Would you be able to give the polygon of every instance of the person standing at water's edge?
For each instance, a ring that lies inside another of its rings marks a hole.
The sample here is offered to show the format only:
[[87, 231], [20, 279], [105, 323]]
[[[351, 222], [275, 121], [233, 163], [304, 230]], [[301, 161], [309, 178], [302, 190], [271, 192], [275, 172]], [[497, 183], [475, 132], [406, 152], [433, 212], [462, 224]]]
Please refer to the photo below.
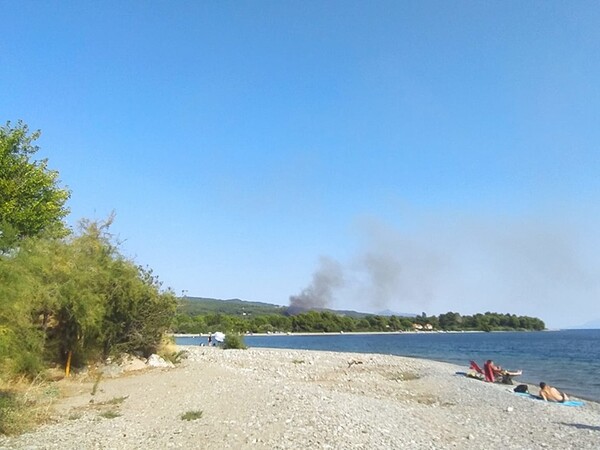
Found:
[[550, 386], [543, 382], [541, 382], [539, 386], [540, 386], [540, 390], [539, 395], [542, 399], [548, 401], [561, 402], [561, 403], [569, 400], [568, 396], [560, 391], [554, 387]]

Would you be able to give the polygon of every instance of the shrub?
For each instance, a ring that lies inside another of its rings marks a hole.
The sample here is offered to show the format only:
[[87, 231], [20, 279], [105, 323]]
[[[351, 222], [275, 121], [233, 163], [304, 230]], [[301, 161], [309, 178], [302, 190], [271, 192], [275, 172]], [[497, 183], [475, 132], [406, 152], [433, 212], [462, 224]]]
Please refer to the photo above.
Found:
[[119, 397], [115, 397], [109, 400], [102, 403], [102, 405], [118, 405], [124, 402], [128, 397], [129, 396], [121, 396]]
[[160, 352], [159, 350], [159, 356], [163, 358], [163, 359], [172, 363], [173, 364], [178, 364], [188, 357], [189, 353], [185, 350], [180, 350], [182, 351], [170, 352], [166, 353], [164, 352]]
[[102, 378], [102, 374], [101, 372], [96, 375], [94, 383], [92, 389], [91, 394], [93, 397], [96, 393], [99, 385]]
[[107, 419], [111, 419], [119, 417], [121, 415], [119, 412], [111, 410], [110, 410], [100, 413], [100, 416]]
[[168, 337], [164, 336], [162, 340], [160, 346], [158, 350], [158, 355], [165, 360], [170, 362], [174, 364], [177, 364], [188, 357], [188, 352], [185, 350], [178, 350], [173, 337]]
[[189, 421], [199, 419], [203, 416], [203, 411], [201, 410], [196, 410], [192, 411], [188, 411], [180, 416], [182, 420], [186, 420]]
[[3, 303], [0, 313], [0, 378], [9, 379], [22, 374], [34, 378], [43, 367], [43, 362], [56, 363], [71, 367], [82, 367], [88, 363], [124, 353], [141, 354], [147, 357], [158, 349], [163, 336], [171, 324], [176, 305], [172, 291], [162, 289], [161, 284], [151, 270], [140, 267], [119, 253], [118, 244], [108, 230], [112, 220], [112, 216], [105, 222], [82, 221], [80, 232], [61, 239], [25, 238], [20, 241], [19, 249], [10, 255], [0, 253], [0, 297]]
[[226, 334], [223, 344], [223, 349], [246, 349], [247, 347], [245, 344], [243, 336], [239, 334]]

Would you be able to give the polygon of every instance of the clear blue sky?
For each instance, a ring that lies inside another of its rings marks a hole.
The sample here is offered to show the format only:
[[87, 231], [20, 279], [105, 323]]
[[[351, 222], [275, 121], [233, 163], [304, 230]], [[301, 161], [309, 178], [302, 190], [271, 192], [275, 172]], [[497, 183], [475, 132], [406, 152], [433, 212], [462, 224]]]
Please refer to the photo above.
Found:
[[42, 129], [41, 152], [72, 192], [70, 224], [82, 218], [103, 219], [113, 210], [118, 214], [113, 230], [124, 242], [123, 251], [141, 264], [150, 266], [178, 294], [282, 303], [311, 285], [332, 308], [438, 314], [453, 310], [465, 314], [494, 311], [541, 317], [551, 327], [578, 325], [600, 317], [600, 8], [599, 2], [324, 1], [48, 2], [3, 0], [0, 4], [3, 29], [0, 41], [0, 120], [23, 120], [33, 129]]

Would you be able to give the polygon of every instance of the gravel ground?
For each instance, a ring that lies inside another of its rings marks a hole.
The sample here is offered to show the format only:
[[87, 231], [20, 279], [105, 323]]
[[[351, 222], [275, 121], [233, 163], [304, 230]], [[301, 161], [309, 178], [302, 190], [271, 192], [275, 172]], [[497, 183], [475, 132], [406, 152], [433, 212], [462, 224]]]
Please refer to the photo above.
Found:
[[[587, 401], [583, 407], [570, 407], [521, 397], [513, 393], [510, 386], [486, 383], [455, 374], [466, 368], [438, 362], [384, 355], [265, 349], [229, 350], [207, 347], [185, 347], [189, 357], [174, 369], [151, 369], [101, 381], [95, 395], [91, 396], [92, 382], [62, 382], [61, 389], [72, 394], [56, 403], [56, 422], [15, 438], [0, 437], [0, 449], [142, 449], [157, 448], [242, 449], [394, 449], [600, 449], [600, 404]], [[182, 420], [181, 415], [191, 411], [202, 411], [202, 416], [194, 420]]]

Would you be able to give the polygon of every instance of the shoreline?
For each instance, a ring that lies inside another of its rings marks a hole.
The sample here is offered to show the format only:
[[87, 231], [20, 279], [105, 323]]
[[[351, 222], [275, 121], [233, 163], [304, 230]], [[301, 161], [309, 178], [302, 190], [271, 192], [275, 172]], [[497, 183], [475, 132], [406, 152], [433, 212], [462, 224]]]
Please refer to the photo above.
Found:
[[[429, 358], [422, 356], [399, 355], [382, 353], [367, 353], [346, 351], [326, 350], [313, 349], [309, 350], [274, 347], [248, 347], [248, 349], [261, 349], [277, 351], [295, 351], [293, 350], [312, 352], [335, 353], [357, 355], [379, 355], [396, 356], [402, 358], [406, 358], [445, 364], [456, 366], [458, 372], [469, 372], [468, 364], [462, 365], [447, 361]], [[539, 386], [534, 382], [528, 380], [526, 375], [525, 380], [521, 381], [516, 379], [513, 380], [514, 384], [504, 386], [513, 388], [520, 384], [524, 384], [528, 386], [530, 392], [538, 392]], [[350, 335], [364, 335], [373, 334], [377, 335], [384, 334], [421, 334], [429, 332], [356, 332], [354, 333], [343, 333]], [[600, 405], [600, 400], [583, 395], [575, 395], [567, 392], [569, 397], [582, 400]], [[333, 335], [339, 335], [339, 333], [298, 333], [292, 334], [292, 336]], [[204, 345], [182, 344], [184, 345], [176, 344], [178, 347], [185, 348], [189, 347], [196, 348], [212, 348]], [[174, 337], [181, 337], [194, 338], [207, 337], [211, 334], [207, 334], [203, 335], [174, 335]], [[253, 334], [252, 336], [268, 337], [273, 336], [280, 336], [283, 334]], [[485, 332], [474, 331], [470, 333], [483, 333]], [[502, 384], [500, 383], [485, 383], [488, 384]]]
[[[346, 449], [432, 448], [441, 449], [531, 449], [554, 448], [569, 449], [596, 448], [600, 431], [600, 404], [589, 402], [580, 407], [571, 407], [518, 396], [511, 391], [514, 386], [483, 382], [456, 374], [464, 368], [453, 364], [423, 359], [380, 354], [257, 348], [245, 350], [224, 350], [217, 347], [176, 346], [189, 356], [173, 369], [146, 369], [111, 379], [101, 379], [95, 396], [90, 394], [94, 380], [68, 382], [75, 394], [58, 402], [56, 421], [28, 434], [12, 438], [0, 437], [0, 449], [118, 448], [127, 449], [174, 447], [212, 449], [276, 449], [285, 450], [311, 448]], [[197, 420], [181, 420], [185, 412], [198, 412]], [[109, 410], [115, 413], [109, 418], [100, 415]]]
[[[470, 359], [480, 360], [489, 357], [473, 343], [485, 338], [495, 341], [502, 340], [503, 331], [490, 333], [479, 331], [439, 333], [420, 331], [409, 332], [353, 332], [345, 333], [331, 332], [309, 333], [260, 333], [243, 335], [242, 338], [247, 337], [246, 344], [252, 347], [267, 348], [312, 349], [353, 352], [351, 353], [368, 352], [397, 355], [443, 362], [460, 365], [467, 372]], [[580, 363], [569, 372], [565, 371], [566, 357], [559, 361], [547, 360], [540, 367], [528, 365], [530, 362], [527, 350], [523, 349], [524, 355], [512, 355], [516, 360], [504, 361], [501, 355], [494, 355], [498, 360], [515, 369], [523, 369], [523, 375], [513, 379], [514, 384], [536, 385], [536, 391], [540, 381], [545, 381], [570, 395], [590, 401], [600, 402], [600, 396], [593, 383], [584, 373], [585, 367]], [[468, 352], [460, 352], [456, 354], [451, 347], [441, 351], [437, 351], [422, 342], [436, 342], [439, 338], [443, 344], [443, 349], [456, 340], [466, 340], [470, 343]], [[178, 344], [203, 346], [207, 344], [208, 333], [202, 334], [178, 334], [174, 336]], [[537, 341], [546, 337], [546, 332], [532, 337]], [[528, 339], [528, 334], [520, 333], [515, 339]], [[381, 347], [376, 339], [383, 338], [386, 344]], [[402, 339], [403, 334], [406, 339], [411, 338], [410, 342]], [[365, 340], [358, 338], [352, 336], [364, 336]], [[413, 340], [417, 347], [410, 345]], [[289, 339], [281, 339], [282, 335]], [[345, 340], [346, 335], [351, 336]], [[471, 342], [471, 337], [476, 340]]]
[[[342, 335], [393, 335], [416, 334], [424, 334], [447, 333], [457, 334], [466, 333], [486, 333], [483, 331], [472, 330], [470, 331], [384, 331], [362, 332], [284, 332], [262, 333], [250, 333], [240, 334], [244, 337], [250, 337], [254, 336], [261, 337], [292, 336], [314, 336], [333, 335], [337, 336]], [[207, 337], [215, 333], [201, 333], [197, 334], [191, 333], [173, 333], [169, 336], [186, 338]]]

